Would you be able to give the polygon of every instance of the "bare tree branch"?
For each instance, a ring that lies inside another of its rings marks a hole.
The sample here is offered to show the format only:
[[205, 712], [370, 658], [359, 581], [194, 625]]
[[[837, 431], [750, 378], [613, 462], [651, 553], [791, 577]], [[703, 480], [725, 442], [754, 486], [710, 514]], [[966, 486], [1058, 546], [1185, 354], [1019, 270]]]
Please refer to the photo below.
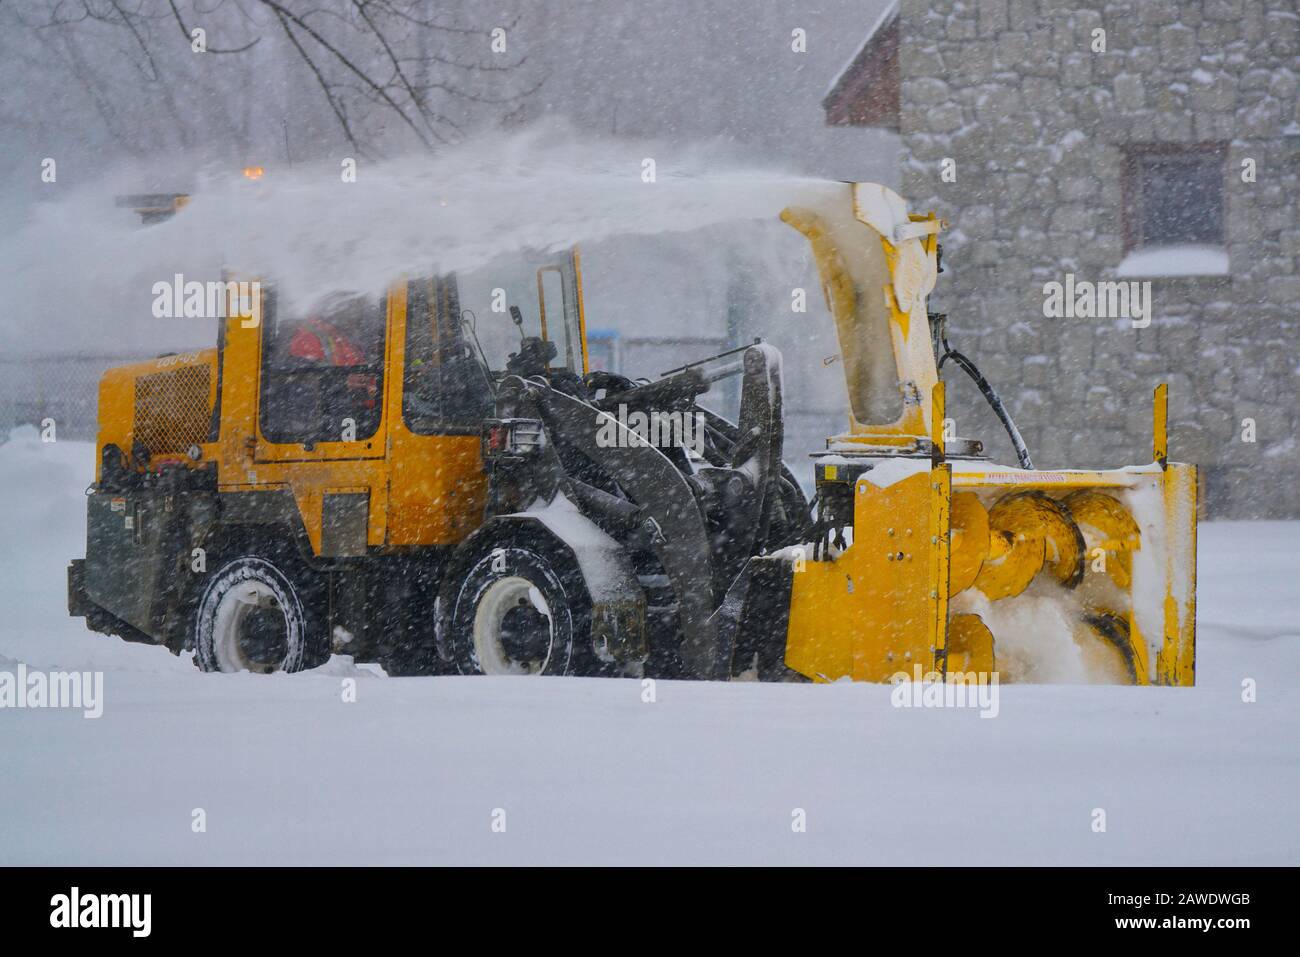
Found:
[[298, 52], [303, 61], [313, 73], [342, 129], [349, 144], [358, 149], [362, 149], [355, 136], [345, 114], [340, 105], [335, 99], [328, 84], [314, 62], [302, 46], [293, 32], [286, 18], [277, 12], [276, 16], [284, 32]]
[[[190, 30], [183, 21], [181, 14], [174, 0], [168, 0], [174, 18], [187, 42], [192, 42], [193, 38]], [[215, 54], [232, 54], [244, 52], [258, 43], [261, 38], [257, 37], [248, 43], [236, 48], [222, 49], [211, 47], [206, 47], [204, 52]]]
[[[156, 97], [172, 124], [164, 132], [188, 144], [200, 131], [193, 117], [204, 116], [208, 127], [230, 97], [219, 95], [183, 116], [175, 98], [229, 89], [216, 74], [179, 58], [174, 41], [178, 31], [189, 50], [197, 17], [211, 30], [235, 31], [232, 36], [250, 38], [227, 47], [209, 47], [203, 52], [250, 56], [270, 28], [289, 40], [288, 47], [274, 46], [269, 56], [301, 61], [324, 97], [324, 111], [312, 111], [307, 121], [328, 115], [348, 144], [363, 152], [362, 140], [384, 133], [381, 117], [391, 113], [424, 149], [432, 150], [460, 139], [476, 105], [502, 119], [502, 113], [536, 92], [546, 82], [505, 83], [494, 80], [516, 74], [529, 59], [522, 55], [505, 62], [476, 61], [465, 53], [474, 49], [471, 37], [485, 42], [490, 30], [470, 27], [412, 0], [177, 0], [57, 0], [45, 6], [45, 23], [23, 24], [30, 30], [85, 30], [95, 37], [101, 29], [120, 31], [126, 45], [120, 55], [94, 59], [94, 71], [85, 60], [64, 65], [104, 118], [109, 102], [92, 88], [98, 83], [121, 86], [121, 69], [137, 71], [141, 79], [118, 91], [142, 118], [148, 115], [147, 97]], [[244, 101], [240, 139], [247, 134], [249, 104]], [[185, 74], [208, 86], [200, 93], [184, 82]], [[256, 75], [275, 62], [258, 56]], [[498, 25], [511, 30], [519, 21], [517, 14]], [[55, 59], [69, 60], [73, 54], [61, 49]]]
[[417, 136], [426, 149], [431, 148], [431, 144], [418, 126], [396, 102], [346, 56], [310, 26], [304, 23], [301, 18], [295, 15], [273, 0], [259, 0], [266, 6], [287, 18], [300, 27], [320, 45], [333, 55], [342, 65], [378, 93], [390, 107]]
[[[430, 116], [424, 97], [414, 90], [402, 70], [398, 59], [394, 53], [387, 39], [370, 18], [366, 8], [366, 4], [360, 0], [352, 0], [353, 5], [363, 19], [371, 28], [392, 65], [396, 76], [418, 110], [426, 116]], [[442, 142], [446, 142], [431, 125], [430, 130]]]

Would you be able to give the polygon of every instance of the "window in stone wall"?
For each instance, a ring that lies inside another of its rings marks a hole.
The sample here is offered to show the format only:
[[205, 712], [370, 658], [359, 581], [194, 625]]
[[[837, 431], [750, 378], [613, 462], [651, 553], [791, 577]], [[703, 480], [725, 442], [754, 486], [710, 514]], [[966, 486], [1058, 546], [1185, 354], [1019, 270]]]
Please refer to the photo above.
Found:
[[1118, 270], [1121, 276], [1163, 276], [1224, 275], [1229, 271], [1225, 240], [1224, 174], [1226, 149], [1220, 144], [1202, 144], [1188, 147], [1159, 145], [1132, 146], [1126, 151], [1123, 176], [1125, 257]]

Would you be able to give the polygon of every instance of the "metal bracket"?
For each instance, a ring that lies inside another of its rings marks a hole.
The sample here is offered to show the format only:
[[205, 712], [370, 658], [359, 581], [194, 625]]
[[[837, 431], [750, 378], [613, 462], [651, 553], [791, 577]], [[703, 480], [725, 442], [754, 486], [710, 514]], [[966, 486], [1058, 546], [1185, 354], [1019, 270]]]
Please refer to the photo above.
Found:
[[938, 233], [947, 226], [945, 221], [937, 219], [932, 219], [901, 224], [895, 227], [893, 238], [896, 244], [912, 238], [920, 238], [929, 235]]

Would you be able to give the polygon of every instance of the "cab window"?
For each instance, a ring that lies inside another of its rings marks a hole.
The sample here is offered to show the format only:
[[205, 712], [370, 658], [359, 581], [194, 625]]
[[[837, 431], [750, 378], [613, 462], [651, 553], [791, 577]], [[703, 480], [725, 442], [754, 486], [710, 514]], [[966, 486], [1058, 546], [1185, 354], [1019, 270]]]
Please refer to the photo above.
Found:
[[458, 273], [453, 277], [463, 327], [470, 331], [481, 345], [487, 362], [494, 373], [504, 372], [509, 354], [519, 350], [522, 336], [547, 339], [555, 348], [555, 355], [550, 361], [550, 369], [566, 368], [580, 374], [584, 371], [578, 306], [576, 265], [573, 253], [544, 254], [525, 251], [502, 256], [475, 270]]
[[403, 399], [403, 418], [408, 428], [417, 434], [440, 434], [468, 431], [477, 434], [483, 419], [492, 413], [493, 395], [490, 373], [484, 367], [465, 335], [455, 277], [434, 278], [408, 282], [405, 360]]
[[373, 437], [379, 427], [382, 411], [382, 388], [387, 296], [332, 295], [301, 310], [277, 309], [272, 293], [263, 316], [259, 427], [270, 443], [314, 445], [319, 442], [358, 441]]

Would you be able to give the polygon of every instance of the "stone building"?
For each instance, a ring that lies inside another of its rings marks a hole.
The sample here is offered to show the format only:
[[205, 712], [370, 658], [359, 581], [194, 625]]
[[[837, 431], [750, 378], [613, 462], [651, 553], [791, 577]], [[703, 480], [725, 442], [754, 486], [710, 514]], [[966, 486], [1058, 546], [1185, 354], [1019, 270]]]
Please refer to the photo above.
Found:
[[[885, 12], [822, 102], [828, 123], [893, 130], [901, 140], [899, 183], [915, 209], [934, 209], [951, 224], [934, 309], [949, 313], [952, 342], [1000, 386], [1040, 465], [1088, 466], [1150, 461], [1150, 391], [1160, 381], [1170, 382], [1172, 456], [1202, 464], [1206, 513], [1215, 518], [1300, 516], [1297, 380], [1300, 370], [1300, 23], [1294, 0], [897, 0]], [[1123, 318], [1047, 318], [1045, 283], [1077, 282], [1150, 281], [1152, 321], [1144, 329]], [[949, 404], [960, 433], [994, 437], [998, 427], [964, 383]]]

